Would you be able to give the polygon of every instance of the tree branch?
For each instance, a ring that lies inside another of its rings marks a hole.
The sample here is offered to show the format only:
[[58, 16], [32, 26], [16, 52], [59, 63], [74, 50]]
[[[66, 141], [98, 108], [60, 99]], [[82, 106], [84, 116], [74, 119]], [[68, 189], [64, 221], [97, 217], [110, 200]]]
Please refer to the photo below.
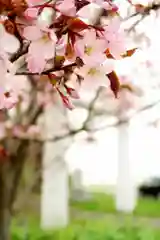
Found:
[[131, 15], [123, 19], [123, 21], [126, 21], [130, 19], [139, 15], [144, 15], [145, 16], [149, 15], [152, 10], [156, 11], [160, 9], [160, 3], [154, 3], [146, 7], [144, 7], [143, 11], [137, 11]]
[[48, 75], [49, 73], [58, 71], [65, 70], [68, 68], [75, 67], [77, 66], [77, 63], [71, 63], [73, 64], [69, 64], [65, 66], [57, 66], [46, 70], [41, 73], [34, 73], [27, 71], [20, 71], [16, 72], [15, 76], [16, 75], [24, 75], [28, 76], [43, 75]]

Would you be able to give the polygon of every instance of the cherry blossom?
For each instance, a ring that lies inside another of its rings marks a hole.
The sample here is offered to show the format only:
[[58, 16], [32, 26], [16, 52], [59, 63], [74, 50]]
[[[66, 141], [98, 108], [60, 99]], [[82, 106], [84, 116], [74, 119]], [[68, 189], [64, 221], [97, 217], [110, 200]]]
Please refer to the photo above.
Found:
[[31, 41], [28, 52], [27, 59], [28, 64], [28, 68], [32, 73], [37, 72], [35, 73], [40, 73], [44, 70], [46, 63], [46, 61], [52, 58], [54, 58], [55, 54], [55, 50], [57, 38], [55, 34], [54, 30], [49, 29], [47, 26], [38, 24], [37, 25], [25, 27], [23, 34], [26, 39], [30, 41]]
[[[66, 107], [70, 109], [74, 108], [71, 99], [79, 99], [78, 91], [80, 87], [85, 87], [94, 88], [100, 86], [105, 86], [113, 91], [110, 85], [110, 80], [106, 75], [114, 71], [114, 61], [121, 59], [127, 53], [124, 33], [121, 28], [121, 23], [118, 14], [118, 8], [111, 0], [60, 0], [53, 2], [49, 0], [44, 2], [37, 0], [27, 0], [24, 7], [16, 5], [15, 19], [12, 18], [12, 10], [10, 14], [6, 8], [4, 14], [0, 16], [0, 108], [11, 108], [22, 99], [27, 102], [26, 91], [26, 84], [24, 80], [19, 81], [19, 76], [23, 75], [36, 76], [37, 80], [34, 82], [37, 93], [36, 99], [38, 106], [45, 106], [47, 101], [54, 102], [53, 94], [58, 94]], [[107, 19], [107, 23], [102, 22], [101, 15], [105, 10], [106, 16], [111, 15]], [[45, 81], [41, 80], [45, 77]]]
[[111, 60], [107, 59], [103, 64], [92, 63], [85, 65], [84, 66], [80, 68], [75, 70], [75, 73], [79, 75], [84, 79], [82, 82], [82, 88], [87, 89], [85, 90], [96, 89], [101, 86], [108, 87], [109, 85], [109, 80], [107, 76], [107, 74], [111, 72], [113, 70], [114, 66], [114, 62]]
[[75, 47], [77, 55], [78, 56], [82, 58], [84, 63], [87, 64], [91, 62], [95, 62], [102, 63], [106, 58], [105, 53], [104, 55], [104, 50], [107, 46], [107, 45], [106, 41], [102, 39], [98, 39], [96, 36], [96, 34], [95, 30], [87, 30], [84, 34], [82, 39], [78, 39], [75, 44]]
[[105, 26], [104, 27], [105, 32], [103, 34], [108, 43], [108, 48], [111, 54], [117, 59], [121, 59], [121, 55], [125, 53], [126, 51], [125, 39], [123, 31], [120, 28], [120, 19], [117, 17], [115, 17]]

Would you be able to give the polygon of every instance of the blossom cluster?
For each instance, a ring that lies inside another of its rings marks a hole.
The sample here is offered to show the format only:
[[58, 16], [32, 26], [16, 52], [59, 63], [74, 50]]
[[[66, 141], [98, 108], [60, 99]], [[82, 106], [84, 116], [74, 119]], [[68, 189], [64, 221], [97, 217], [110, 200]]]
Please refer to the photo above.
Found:
[[[0, 109], [10, 109], [22, 99], [25, 91], [25, 83], [19, 81], [17, 77], [21, 75], [41, 77], [45, 76], [49, 85], [59, 94], [65, 106], [72, 110], [73, 106], [70, 98], [80, 98], [76, 88], [78, 83], [83, 88], [96, 88], [100, 86], [110, 87], [117, 97], [119, 83], [116, 75], [114, 71], [114, 64], [116, 60], [119, 60], [125, 56], [131, 56], [135, 50], [127, 50], [126, 48], [124, 32], [121, 28], [121, 22], [119, 16], [118, 7], [110, 0], [60, 0], [54, 1], [26, 0], [11, 0], [5, 1], [1, 0], [0, 3]], [[19, 69], [15, 63], [23, 56], [25, 60], [22, 69]]]

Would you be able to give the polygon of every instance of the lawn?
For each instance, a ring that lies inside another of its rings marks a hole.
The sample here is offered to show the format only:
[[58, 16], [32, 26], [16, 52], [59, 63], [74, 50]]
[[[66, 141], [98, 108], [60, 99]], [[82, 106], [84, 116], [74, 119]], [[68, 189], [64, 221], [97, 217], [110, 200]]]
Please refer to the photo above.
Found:
[[45, 232], [41, 230], [35, 225], [30, 226], [27, 231], [20, 226], [13, 227], [12, 234], [12, 240], [26, 240], [24, 239], [31, 240], [160, 240], [160, 230], [152, 228], [148, 226], [142, 226], [127, 222], [124, 224], [119, 225], [118, 221], [109, 221], [105, 219], [97, 220], [90, 219], [90, 220], [82, 219], [78, 221], [73, 221], [68, 227], [59, 231]]
[[[80, 202], [71, 202], [71, 206], [74, 208], [84, 211], [91, 211], [105, 213], [114, 213], [116, 212], [115, 207], [114, 200], [113, 196], [105, 194], [106, 193], [94, 193], [93, 196], [92, 200], [88, 201]], [[151, 198], [140, 198], [138, 201], [136, 208], [134, 212], [134, 215], [138, 216], [147, 217], [160, 217], [160, 198], [159, 200], [155, 200]]]
[[[15, 215], [13, 222], [12, 229], [12, 240], [160, 240], [160, 228], [156, 228], [160, 225], [160, 220], [157, 226], [151, 223], [154, 218], [160, 218], [160, 200], [148, 199], [139, 199], [136, 209], [133, 215], [129, 215], [117, 214], [115, 210], [114, 201], [113, 196], [102, 193], [93, 193], [92, 200], [87, 201], [83, 202], [71, 202], [70, 206], [71, 212], [71, 216], [70, 225], [66, 228], [59, 231], [43, 232], [39, 227], [39, 216], [33, 212], [32, 210], [28, 216], [28, 213], [23, 211]], [[142, 217], [151, 217], [151, 219], [143, 221]]]

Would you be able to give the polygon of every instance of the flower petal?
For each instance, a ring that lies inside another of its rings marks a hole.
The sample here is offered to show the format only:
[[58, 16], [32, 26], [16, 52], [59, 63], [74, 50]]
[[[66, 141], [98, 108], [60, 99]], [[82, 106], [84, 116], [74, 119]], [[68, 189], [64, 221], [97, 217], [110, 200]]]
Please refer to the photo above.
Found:
[[18, 39], [13, 35], [9, 34], [10, 33], [5, 32], [3, 36], [4, 37], [1, 37], [0, 41], [0, 45], [3, 50], [8, 53], [12, 54], [16, 52], [16, 50], [17, 52], [20, 46], [20, 43]]
[[35, 41], [43, 37], [43, 34], [41, 30], [36, 26], [29, 26], [25, 28], [24, 27], [23, 35], [27, 40], [31, 41]]

